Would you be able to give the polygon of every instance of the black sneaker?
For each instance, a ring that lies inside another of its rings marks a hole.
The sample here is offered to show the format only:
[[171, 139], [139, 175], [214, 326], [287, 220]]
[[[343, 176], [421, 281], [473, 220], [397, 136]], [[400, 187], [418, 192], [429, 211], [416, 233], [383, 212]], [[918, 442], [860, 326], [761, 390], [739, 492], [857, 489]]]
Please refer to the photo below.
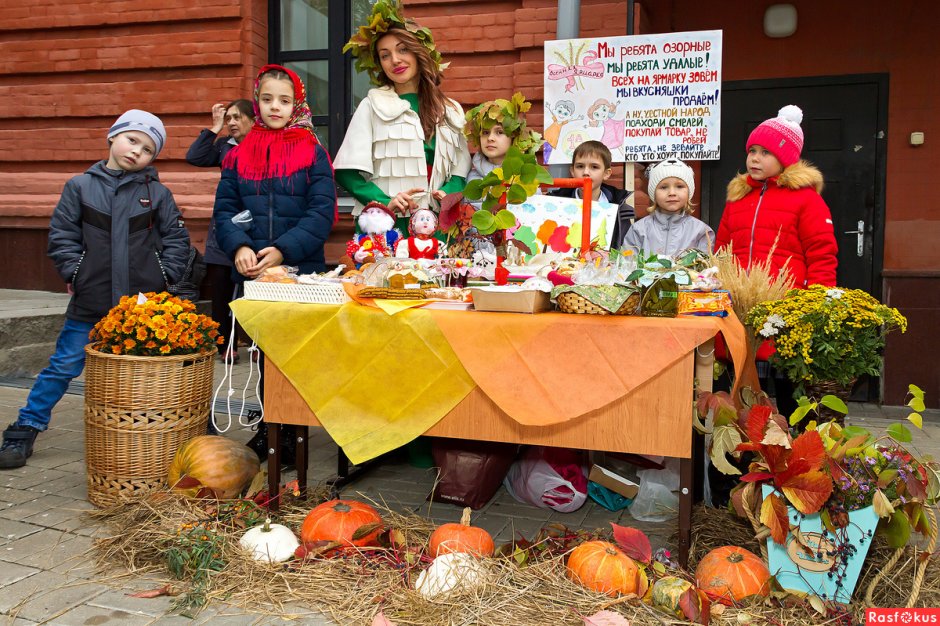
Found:
[[29, 426], [23, 426], [13, 423], [3, 433], [3, 441], [0, 450], [0, 469], [12, 469], [25, 466], [28, 458], [32, 455], [34, 442], [40, 430]]

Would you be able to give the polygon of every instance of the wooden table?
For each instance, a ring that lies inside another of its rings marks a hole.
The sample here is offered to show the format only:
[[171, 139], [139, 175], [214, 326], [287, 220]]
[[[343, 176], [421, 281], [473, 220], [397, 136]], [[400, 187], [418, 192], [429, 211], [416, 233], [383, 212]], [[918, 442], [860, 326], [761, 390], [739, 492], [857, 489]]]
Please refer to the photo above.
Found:
[[[695, 472], [693, 426], [693, 393], [696, 378], [703, 389], [711, 390], [713, 339], [697, 348], [690, 349], [682, 358], [615, 402], [565, 422], [548, 426], [524, 426], [502, 411], [479, 387], [475, 388], [444, 417], [424, 433], [430, 436], [575, 448], [591, 450], [670, 456], [680, 458], [679, 559], [683, 566], [687, 564], [691, 535], [691, 520]], [[298, 482], [302, 488], [307, 485], [308, 427], [321, 425], [316, 416], [292, 384], [276, 365], [265, 360], [265, 418], [267, 422], [294, 426], [298, 443], [297, 456]], [[269, 491], [276, 494], [280, 486], [280, 428], [269, 428]], [[395, 323], [395, 317], [388, 317], [389, 323]], [[486, 315], [475, 312], [466, 315]], [[578, 393], [575, 388], [567, 393]]]

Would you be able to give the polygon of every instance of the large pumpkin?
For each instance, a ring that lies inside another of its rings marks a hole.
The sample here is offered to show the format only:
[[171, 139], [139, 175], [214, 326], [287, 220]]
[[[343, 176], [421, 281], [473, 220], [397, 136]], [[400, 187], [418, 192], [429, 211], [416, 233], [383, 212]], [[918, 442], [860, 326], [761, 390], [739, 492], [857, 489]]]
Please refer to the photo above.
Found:
[[736, 546], [724, 546], [712, 550], [701, 560], [696, 570], [696, 585], [713, 599], [728, 605], [754, 595], [768, 596], [770, 591], [769, 586], [770, 572], [762, 560], [750, 551]]
[[568, 577], [590, 589], [613, 596], [633, 593], [639, 595], [644, 595], [648, 584], [645, 573], [637, 566], [635, 562], [612, 543], [601, 541], [590, 541], [581, 544], [572, 551], [568, 558], [567, 571]]
[[441, 554], [454, 553], [467, 553], [479, 556], [490, 556], [494, 553], [495, 547], [492, 536], [484, 529], [470, 526], [470, 518], [471, 510], [468, 506], [463, 512], [460, 523], [448, 523], [437, 528], [432, 534], [429, 541], [429, 548], [431, 556], [435, 558]]
[[179, 447], [170, 466], [168, 474], [168, 484], [174, 489], [190, 497], [209, 492], [220, 498], [233, 498], [238, 496], [250, 483], [260, 469], [260, 463], [256, 454], [248, 447], [236, 441], [220, 436], [204, 435], [193, 438]]
[[[301, 529], [301, 538], [302, 542], [333, 541], [338, 542], [345, 546], [366, 547], [377, 545], [377, 539], [383, 530], [382, 519], [376, 510], [368, 504], [351, 500], [331, 500], [316, 507], [306, 516]], [[374, 524], [376, 528], [357, 539], [352, 538], [361, 527]]]

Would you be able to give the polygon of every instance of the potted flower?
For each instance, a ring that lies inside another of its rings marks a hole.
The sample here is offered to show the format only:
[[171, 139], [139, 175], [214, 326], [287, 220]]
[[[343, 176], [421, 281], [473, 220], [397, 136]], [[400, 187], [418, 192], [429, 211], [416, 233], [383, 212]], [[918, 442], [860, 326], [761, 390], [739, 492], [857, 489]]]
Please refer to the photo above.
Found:
[[212, 399], [214, 357], [217, 345], [223, 342], [216, 322], [196, 312], [195, 304], [166, 293], [150, 293], [124, 297], [92, 330], [86, 351], [85, 386], [85, 429], [89, 500], [97, 506], [108, 506], [125, 497], [164, 487], [169, 465], [178, 447], [187, 440], [205, 433]]
[[817, 399], [829, 394], [846, 399], [858, 377], [863, 375], [880, 376], [885, 336], [896, 327], [906, 332], [907, 322], [897, 309], [884, 305], [865, 291], [813, 285], [806, 289], [792, 289], [782, 299], [759, 303], [750, 310], [744, 323], [755, 331], [758, 339], [773, 339], [777, 351], [770, 357], [770, 363], [783, 372], [797, 385], [797, 395], [803, 393]]
[[[920, 458], [904, 445], [912, 441], [912, 434], [904, 424], [891, 424], [883, 437], [857, 426], [842, 426], [834, 420], [820, 424], [812, 420], [798, 436], [789, 430], [819, 406], [805, 399], [789, 420], [775, 413], [766, 395], [758, 394], [752, 404], [736, 411], [728, 394], [702, 393], [698, 403], [699, 415], [710, 415], [714, 422], [711, 454], [717, 469], [728, 474], [741, 474], [739, 469], [727, 461], [727, 453], [740, 459], [743, 452], [753, 455], [736, 496], [739, 510], [751, 519], [760, 536], [769, 537], [767, 549], [770, 569], [784, 588], [810, 593], [826, 600], [849, 602], [863, 562], [874, 535], [882, 535], [890, 546], [902, 550], [914, 530], [936, 540], [935, 520], [930, 508], [940, 499], [940, 463]], [[922, 427], [923, 391], [911, 385], [909, 406], [914, 410], [907, 419], [918, 428]], [[835, 396], [826, 396], [820, 401], [845, 414], [846, 406]]]

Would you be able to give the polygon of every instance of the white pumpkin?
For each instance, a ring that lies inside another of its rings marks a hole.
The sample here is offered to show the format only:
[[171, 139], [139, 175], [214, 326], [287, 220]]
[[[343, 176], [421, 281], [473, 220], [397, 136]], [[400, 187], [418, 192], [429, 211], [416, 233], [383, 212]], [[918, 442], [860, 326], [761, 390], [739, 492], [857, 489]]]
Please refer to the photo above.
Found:
[[480, 562], [470, 554], [464, 553], [449, 553], [436, 557], [427, 569], [420, 573], [416, 582], [416, 590], [427, 599], [432, 600], [438, 596], [458, 591], [462, 591], [474, 588], [482, 583], [484, 579], [484, 569]]
[[251, 552], [253, 557], [258, 560], [266, 560], [272, 563], [285, 561], [292, 557], [299, 545], [299, 541], [293, 532], [285, 526], [278, 524], [271, 524], [270, 519], [266, 519], [263, 525], [257, 526], [250, 529], [243, 535], [239, 542], [242, 547]]

